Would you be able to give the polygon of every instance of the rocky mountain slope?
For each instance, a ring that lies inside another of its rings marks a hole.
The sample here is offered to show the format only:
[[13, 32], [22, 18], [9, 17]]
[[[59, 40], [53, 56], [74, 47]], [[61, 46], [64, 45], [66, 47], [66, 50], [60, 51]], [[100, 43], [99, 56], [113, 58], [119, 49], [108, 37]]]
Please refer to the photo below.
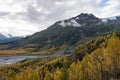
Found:
[[[108, 18], [102, 19], [95, 16], [93, 14], [81, 13], [81, 14], [75, 17], [72, 17], [72, 18], [60, 21], [57, 22], [46, 29], [42, 31], [36, 33], [32, 35], [17, 41], [13, 41], [13, 42], [7, 44], [7, 46], [7, 48], [1, 48], [5, 50], [7, 49], [12, 50], [10, 49], [19, 50], [17, 49], [22, 50], [30, 52], [38, 52], [47, 53], [51, 53], [51, 51], [61, 50], [62, 49], [75, 44], [80, 41], [85, 40], [86, 38], [98, 36], [104, 33], [116, 31], [119, 31], [120, 27], [120, 17], [115, 17], [114, 19], [110, 18]], [[6, 45], [6, 44], [1, 45], [3, 46]], [[45, 49], [45, 52], [44, 51]]]

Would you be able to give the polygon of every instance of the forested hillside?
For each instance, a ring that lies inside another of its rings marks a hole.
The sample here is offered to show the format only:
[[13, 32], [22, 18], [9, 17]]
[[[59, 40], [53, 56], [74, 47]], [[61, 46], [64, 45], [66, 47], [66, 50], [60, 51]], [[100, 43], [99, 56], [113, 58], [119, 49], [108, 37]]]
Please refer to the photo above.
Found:
[[80, 44], [75, 48], [75, 52], [73, 54], [65, 56], [60, 57], [56, 57], [37, 59], [28, 59], [24, 60], [12, 65], [8, 65], [6, 66], [0, 67], [0, 76], [1, 80], [119, 80], [120, 78], [120, 33], [118, 32], [116, 33], [110, 34], [106, 34], [90, 41], [85, 43], [86, 44]]

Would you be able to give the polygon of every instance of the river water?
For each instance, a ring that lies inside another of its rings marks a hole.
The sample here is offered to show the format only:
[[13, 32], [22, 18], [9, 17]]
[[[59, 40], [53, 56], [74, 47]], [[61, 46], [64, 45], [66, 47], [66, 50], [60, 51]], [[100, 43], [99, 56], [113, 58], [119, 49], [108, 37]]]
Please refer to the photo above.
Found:
[[0, 66], [8, 64], [17, 63], [15, 62], [21, 61], [28, 58], [30, 59], [34, 58], [38, 58], [49, 57], [51, 55], [43, 55], [45, 56], [41, 55], [37, 55], [23, 56], [18, 55], [20, 56], [5, 56], [1, 55], [0, 58]]
[[26, 55], [17, 55], [13, 56], [13, 55], [10, 56], [0, 55], [0, 66], [4, 66], [2, 65], [17, 63], [15, 62], [21, 61], [28, 58], [30, 59], [35, 58], [39, 58], [50, 57], [54, 56], [54, 57], [58, 56], [69, 55], [65, 53], [69, 53], [73, 52], [73, 49], [71, 47], [66, 50], [67, 49], [65, 49], [59, 52], [55, 53], [51, 55], [28, 55], [30, 56]]

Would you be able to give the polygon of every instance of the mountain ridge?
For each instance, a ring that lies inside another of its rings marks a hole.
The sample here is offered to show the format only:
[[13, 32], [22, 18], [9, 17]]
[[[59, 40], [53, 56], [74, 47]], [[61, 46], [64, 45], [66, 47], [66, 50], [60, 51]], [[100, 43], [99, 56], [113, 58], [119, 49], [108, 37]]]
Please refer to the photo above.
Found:
[[0, 33], [0, 44], [7, 43], [18, 40], [22, 38], [24, 37], [15, 37], [10, 34], [6, 34]]
[[[34, 52], [38, 52], [38, 53], [45, 50], [45, 51], [47, 50], [46, 54], [47, 53], [54, 53], [52, 52], [51, 52], [51, 48], [54, 51], [59, 50], [63, 45], [64, 47], [64, 48], [69, 46], [74, 45], [78, 42], [90, 37], [93, 37], [98, 36], [104, 33], [108, 32], [119, 31], [120, 29], [120, 24], [119, 17], [118, 17], [114, 20], [108, 20], [107, 22], [103, 22], [101, 18], [98, 18], [92, 14], [85, 13], [81, 13], [81, 14], [71, 18], [65, 20], [59, 21], [55, 23], [46, 29], [42, 31], [36, 33], [32, 35], [16, 41], [10, 42], [12, 43], [7, 43], [8, 47], [7, 49], [15, 49], [13, 50], [21, 49], [26, 51], [26, 50], [31, 53], [31, 51]], [[6, 45], [6, 44], [2, 44], [5, 45]]]

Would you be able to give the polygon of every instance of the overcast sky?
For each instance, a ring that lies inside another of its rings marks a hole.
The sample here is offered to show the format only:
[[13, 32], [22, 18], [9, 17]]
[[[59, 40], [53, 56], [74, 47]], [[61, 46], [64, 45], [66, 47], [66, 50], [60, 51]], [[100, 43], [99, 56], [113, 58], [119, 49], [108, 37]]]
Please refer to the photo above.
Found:
[[78, 15], [81, 13], [92, 13], [96, 16], [101, 18], [115, 16], [120, 15], [120, 0], [0, 0], [0, 33], [9, 34], [9, 33], [15, 36], [28, 35], [32, 34], [38, 31], [45, 29], [55, 22], [61, 20], [76, 16], [77, 15]]

